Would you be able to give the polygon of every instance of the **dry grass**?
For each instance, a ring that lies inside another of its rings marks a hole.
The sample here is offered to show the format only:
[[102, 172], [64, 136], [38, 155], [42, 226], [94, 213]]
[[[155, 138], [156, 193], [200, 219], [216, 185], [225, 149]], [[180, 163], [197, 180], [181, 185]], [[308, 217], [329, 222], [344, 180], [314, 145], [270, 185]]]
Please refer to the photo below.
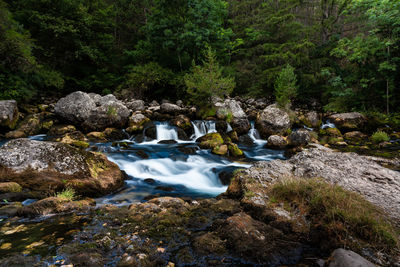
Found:
[[345, 240], [350, 236], [355, 237], [366, 242], [377, 249], [392, 252], [399, 249], [399, 232], [380, 209], [356, 193], [345, 190], [339, 186], [329, 184], [320, 179], [286, 179], [274, 185], [271, 190], [272, 198], [278, 201], [285, 202], [286, 206], [297, 207], [301, 210], [305, 211], [307, 217], [309, 217], [313, 225], [321, 226], [329, 232], [334, 233], [339, 240]]

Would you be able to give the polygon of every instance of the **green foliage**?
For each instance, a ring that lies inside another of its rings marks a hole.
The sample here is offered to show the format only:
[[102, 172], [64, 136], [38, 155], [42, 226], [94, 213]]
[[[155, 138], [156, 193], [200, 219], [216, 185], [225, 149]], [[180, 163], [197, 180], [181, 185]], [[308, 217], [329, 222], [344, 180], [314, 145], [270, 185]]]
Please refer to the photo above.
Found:
[[56, 193], [55, 197], [65, 200], [73, 201], [76, 197], [76, 193], [74, 189], [70, 188], [67, 188], [62, 191], [57, 193]]
[[361, 196], [355, 193], [345, 190], [339, 186], [329, 184], [320, 179], [288, 179], [278, 183], [273, 186], [271, 192], [274, 199], [284, 202], [293, 206], [298, 206], [300, 210], [304, 211], [311, 220], [314, 227], [322, 227], [328, 235], [332, 234], [337, 236], [337, 240], [344, 242], [349, 241], [347, 236], [353, 236], [365, 241], [370, 245], [378, 249], [389, 251], [399, 248], [398, 234], [389, 219], [385, 217], [384, 212], [366, 200]]
[[374, 133], [371, 137], [372, 142], [376, 144], [378, 144], [382, 142], [386, 142], [390, 140], [390, 138], [386, 132], [380, 131], [378, 131]]
[[289, 108], [291, 104], [291, 100], [296, 96], [297, 92], [297, 80], [296, 76], [294, 72], [294, 68], [288, 64], [285, 68], [282, 69], [277, 78], [275, 82], [275, 94], [276, 100], [279, 106], [285, 108]]
[[173, 85], [174, 81], [173, 82], [174, 76], [171, 70], [161, 67], [157, 62], [151, 62], [143, 65], [133, 66], [129, 68], [128, 72], [125, 77], [125, 82], [120, 86], [119, 91], [126, 91], [122, 94], [125, 96], [129, 96], [137, 98], [142, 98], [151, 93], [154, 97], [154, 94], [160, 94], [164, 93]]
[[184, 76], [184, 80], [187, 88], [187, 92], [190, 96], [190, 100], [197, 105], [201, 107], [208, 107], [211, 105], [213, 97], [224, 97], [230, 94], [235, 86], [234, 78], [230, 77], [224, 77], [222, 73], [222, 67], [220, 67], [217, 61], [215, 53], [211, 48], [208, 48], [205, 53], [205, 59], [202, 66], [198, 66], [194, 65], [192, 68], [191, 73], [189, 73]]

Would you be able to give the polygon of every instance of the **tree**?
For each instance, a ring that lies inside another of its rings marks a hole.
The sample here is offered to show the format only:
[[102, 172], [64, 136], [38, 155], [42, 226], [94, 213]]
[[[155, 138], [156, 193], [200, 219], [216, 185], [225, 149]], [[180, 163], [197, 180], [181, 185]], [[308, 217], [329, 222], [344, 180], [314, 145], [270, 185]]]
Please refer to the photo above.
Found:
[[296, 96], [297, 92], [297, 80], [296, 76], [294, 72], [294, 68], [288, 64], [287, 66], [282, 69], [277, 78], [275, 82], [275, 94], [276, 100], [279, 106], [286, 109], [290, 108], [291, 102], [292, 99]]
[[191, 101], [201, 107], [207, 108], [211, 106], [213, 97], [225, 97], [230, 94], [235, 86], [234, 78], [230, 77], [224, 77], [222, 73], [222, 69], [217, 62], [215, 52], [210, 48], [208, 48], [205, 53], [205, 60], [202, 61], [203, 65], [199, 66], [193, 65], [191, 72], [185, 75], [184, 79], [187, 89], [187, 93], [190, 95]]

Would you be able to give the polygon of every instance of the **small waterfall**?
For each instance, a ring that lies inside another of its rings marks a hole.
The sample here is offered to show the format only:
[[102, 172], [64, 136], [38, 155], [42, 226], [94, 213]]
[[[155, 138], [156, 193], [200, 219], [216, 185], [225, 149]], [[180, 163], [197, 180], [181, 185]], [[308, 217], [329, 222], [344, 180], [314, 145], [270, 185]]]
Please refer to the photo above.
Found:
[[335, 124], [331, 123], [328, 119], [326, 122], [327, 123], [322, 124], [321, 129], [332, 128], [336, 128]]
[[228, 133], [232, 131], [233, 131], [233, 129], [229, 123], [227, 123], [227, 128], [226, 132]]
[[191, 137], [192, 140], [196, 140], [196, 139], [205, 135], [209, 133], [213, 133], [217, 132], [216, 130], [216, 126], [215, 121], [205, 121], [195, 120], [197, 121], [193, 121], [192, 124], [194, 128], [194, 133]]
[[255, 127], [255, 123], [253, 122], [251, 122], [251, 129], [250, 129], [248, 134], [253, 140], [254, 141], [261, 140], [261, 138], [258, 131]]
[[161, 122], [156, 124], [157, 137], [157, 141], [168, 140], [178, 140], [178, 134], [175, 128], [171, 126], [170, 126], [168, 122]]

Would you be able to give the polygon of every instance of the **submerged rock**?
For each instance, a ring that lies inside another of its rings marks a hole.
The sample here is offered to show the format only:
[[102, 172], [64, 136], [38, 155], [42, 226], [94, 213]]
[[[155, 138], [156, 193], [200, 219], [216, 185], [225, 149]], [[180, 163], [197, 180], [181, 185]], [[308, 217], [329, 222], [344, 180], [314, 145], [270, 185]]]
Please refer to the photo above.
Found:
[[121, 128], [124, 127], [128, 120], [130, 113], [129, 109], [120, 101], [118, 100], [112, 95], [101, 96], [96, 94], [88, 94], [83, 92], [77, 91], [59, 100], [55, 106], [55, 112], [59, 117], [72, 123], [76, 123], [84, 129], [90, 131], [103, 130], [108, 127], [117, 127]]
[[47, 193], [52, 190], [59, 190], [66, 187], [74, 188], [79, 194], [87, 196], [98, 196], [112, 192], [122, 186], [125, 176], [119, 169], [117, 165], [107, 160], [105, 156], [99, 153], [95, 153], [84, 151], [62, 143], [35, 141], [27, 139], [16, 139], [8, 142], [0, 148], [0, 181], [5, 181], [16, 182], [25, 188], [42, 193]]
[[260, 112], [257, 118], [256, 125], [258, 130], [263, 137], [267, 137], [271, 135], [278, 135], [286, 133], [287, 130], [290, 129], [291, 124], [289, 116], [287, 112], [281, 109], [275, 104], [266, 107], [262, 112]]
[[14, 100], [3, 100], [5, 101], [0, 101], [0, 127], [3, 127], [9, 129], [14, 129], [17, 123], [19, 115], [17, 104], [18, 103]]

